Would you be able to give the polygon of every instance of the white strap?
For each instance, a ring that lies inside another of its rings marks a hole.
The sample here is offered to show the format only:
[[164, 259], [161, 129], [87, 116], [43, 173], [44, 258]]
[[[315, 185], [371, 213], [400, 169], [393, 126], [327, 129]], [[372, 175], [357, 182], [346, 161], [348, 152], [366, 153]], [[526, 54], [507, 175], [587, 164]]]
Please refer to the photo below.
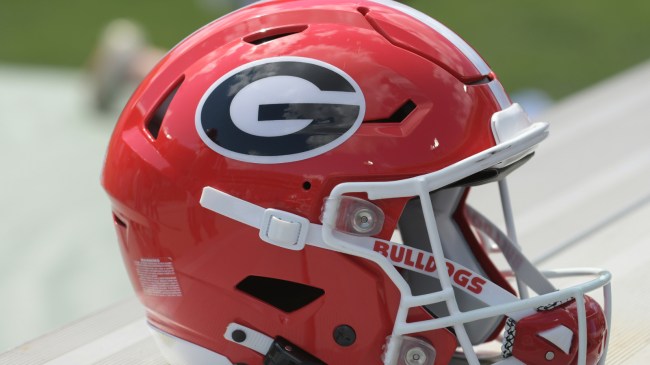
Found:
[[265, 209], [259, 206], [220, 191], [211, 187], [204, 187], [200, 201], [201, 206], [214, 212], [225, 216], [232, 219], [256, 228], [260, 228], [263, 215]]
[[273, 209], [267, 209], [230, 195], [211, 187], [204, 187], [200, 201], [200, 204], [205, 208], [258, 229], [261, 239], [274, 245], [292, 250], [302, 250], [308, 238], [314, 239], [316, 235], [310, 234], [312, 224], [305, 218], [285, 211]]
[[[263, 208], [210, 187], [205, 187], [201, 199], [201, 205], [208, 209], [264, 231], [272, 232], [266, 236], [274, 236], [274, 232], [282, 232], [276, 236], [294, 237], [296, 225], [291, 225], [290, 220], [297, 221], [304, 218], [282, 211]], [[369, 237], [350, 236], [349, 242], [353, 242], [353, 245], [366, 251], [381, 253], [395, 266], [438, 278], [438, 266], [431, 253], [401, 244]], [[472, 271], [450, 260], [446, 260], [445, 266], [448, 271], [453, 270], [452, 276], [452, 285], [472, 295], [488, 305], [495, 305], [513, 302], [519, 300], [516, 296]], [[322, 225], [301, 222], [301, 235], [305, 236], [303, 245], [281, 245], [271, 242], [288, 249], [302, 248], [305, 243], [314, 246], [332, 250], [322, 239]], [[281, 216], [286, 218], [276, 220], [267, 218]], [[436, 269], [432, 270], [432, 264]]]
[[274, 341], [273, 338], [252, 329], [236, 323], [230, 323], [227, 327], [224, 338], [230, 341], [248, 348], [262, 355], [266, 355], [269, 351]]
[[471, 225], [481, 232], [485, 234], [498, 246], [507, 262], [511, 267], [517, 278], [521, 280], [537, 293], [541, 295], [553, 292], [557, 290], [553, 285], [523, 254], [520, 250], [500, 229], [484, 216], [472, 207], [467, 204], [466, 213]]

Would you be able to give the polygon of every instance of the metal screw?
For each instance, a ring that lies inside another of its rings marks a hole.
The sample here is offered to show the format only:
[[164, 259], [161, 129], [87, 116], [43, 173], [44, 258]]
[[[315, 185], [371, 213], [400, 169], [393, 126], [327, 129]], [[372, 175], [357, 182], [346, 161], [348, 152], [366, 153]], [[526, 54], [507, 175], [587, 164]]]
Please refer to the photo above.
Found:
[[356, 333], [352, 327], [347, 325], [341, 325], [336, 327], [333, 333], [333, 337], [336, 343], [343, 347], [347, 347], [352, 345], [356, 340]]
[[406, 354], [406, 361], [407, 365], [422, 365], [426, 364], [427, 358], [426, 354], [421, 347], [415, 347], [410, 349], [409, 349]]
[[244, 342], [245, 341], [247, 337], [246, 333], [242, 330], [236, 329], [238, 330], [233, 331], [231, 335], [232, 338], [235, 342], [240, 343]]
[[353, 226], [354, 230], [358, 233], [367, 233], [373, 230], [375, 225], [376, 221], [375, 213], [368, 209], [360, 209], [355, 215], [353, 221]]
[[555, 356], [553, 352], [549, 351], [550, 352], [547, 352], [545, 356], [546, 360], [550, 361], [554, 359]]

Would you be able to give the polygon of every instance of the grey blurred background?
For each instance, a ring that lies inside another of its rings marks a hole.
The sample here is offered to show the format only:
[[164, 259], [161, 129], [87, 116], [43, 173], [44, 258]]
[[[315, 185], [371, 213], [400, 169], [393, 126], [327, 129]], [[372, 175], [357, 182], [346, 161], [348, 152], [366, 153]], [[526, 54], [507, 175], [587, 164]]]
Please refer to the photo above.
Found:
[[[167, 0], [114, 1], [78, 0], [30, 0], [20, 1], [0, 0], [0, 229], [0, 352], [131, 296], [131, 288], [122, 265], [112, 227], [108, 202], [98, 182], [106, 145], [119, 112], [141, 73], [162, 53], [197, 28], [247, 1], [225, 0], [196, 0], [190, 3]], [[529, 110], [538, 115], [557, 101], [650, 58], [650, 2], [628, 1], [623, 3], [586, 1], [561, 2], [497, 1], [440, 1], [420, 0], [407, 3], [433, 16], [461, 35], [483, 55], [515, 98], [529, 105]], [[137, 65], [128, 69], [112, 70], [110, 65], [126, 60]], [[119, 83], [106, 82], [118, 72], [129, 74]], [[124, 40], [118, 46], [113, 40]], [[143, 62], [132, 62], [135, 56]]]

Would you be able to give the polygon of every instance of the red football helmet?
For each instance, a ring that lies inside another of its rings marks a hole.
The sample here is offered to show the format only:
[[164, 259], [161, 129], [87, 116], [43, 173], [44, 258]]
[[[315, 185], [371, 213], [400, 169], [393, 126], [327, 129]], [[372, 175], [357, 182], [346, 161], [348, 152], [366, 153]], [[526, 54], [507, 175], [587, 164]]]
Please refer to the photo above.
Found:
[[[200, 29], [169, 52], [137, 89], [121, 116], [109, 145], [102, 181], [112, 201], [114, 219], [125, 264], [161, 350], [171, 364], [264, 365], [317, 364], [346, 365], [447, 364], [456, 352], [472, 364], [479, 364], [474, 346], [498, 338], [507, 321], [500, 364], [593, 364], [604, 360], [609, 313], [584, 293], [603, 287], [606, 305], [609, 300], [609, 272], [567, 271], [564, 275], [595, 275], [594, 279], [560, 291], [547, 279], [560, 273], [543, 274], [519, 251], [513, 231], [506, 235], [466, 201], [471, 185], [499, 183], [508, 227], [513, 226], [505, 176], [528, 159], [547, 134], [547, 123], [531, 123], [522, 109], [510, 101], [492, 71], [470, 46], [443, 25], [408, 6], [389, 0], [281, 0], [259, 2], [228, 15]], [[490, 258], [485, 246], [498, 246], [518, 283], [519, 290], [512, 289], [506, 274]], [[527, 288], [539, 294], [528, 298]]]

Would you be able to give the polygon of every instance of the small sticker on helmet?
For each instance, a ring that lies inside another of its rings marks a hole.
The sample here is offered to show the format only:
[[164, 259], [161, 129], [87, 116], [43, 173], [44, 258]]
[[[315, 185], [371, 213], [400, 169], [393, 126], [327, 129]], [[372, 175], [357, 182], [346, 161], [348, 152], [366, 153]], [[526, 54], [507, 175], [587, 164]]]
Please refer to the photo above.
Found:
[[233, 70], [217, 80], [204, 94], [198, 106], [195, 117], [197, 132], [206, 145], [218, 153], [230, 158], [247, 162], [268, 164], [298, 161], [321, 155], [340, 145], [352, 136], [362, 123], [365, 112], [365, 99], [358, 84], [347, 74], [334, 66], [318, 60], [299, 57], [276, 57], [248, 63]]
[[142, 289], [143, 294], [150, 296], [167, 297], [178, 297], [182, 296], [181, 290], [171, 258], [143, 258], [134, 262], [135, 267], [138, 279]]

